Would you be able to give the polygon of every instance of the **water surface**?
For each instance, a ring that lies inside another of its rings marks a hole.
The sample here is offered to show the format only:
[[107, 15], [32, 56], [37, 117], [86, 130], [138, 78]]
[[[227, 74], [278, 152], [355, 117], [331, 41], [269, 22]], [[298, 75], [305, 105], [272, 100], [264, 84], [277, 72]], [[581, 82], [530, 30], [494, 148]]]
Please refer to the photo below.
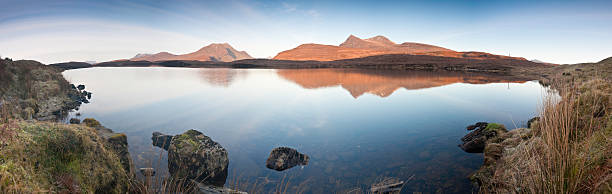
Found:
[[[80, 108], [81, 118], [93, 117], [109, 128], [127, 134], [131, 153], [137, 168], [153, 166], [165, 170], [164, 151], [151, 145], [151, 133], [155, 131], [171, 134], [181, 133], [188, 129], [197, 129], [219, 143], [228, 150], [230, 162], [227, 185], [239, 184], [256, 186], [264, 191], [274, 190], [281, 182], [289, 182], [289, 190], [316, 193], [363, 191], [381, 177], [395, 177], [405, 180], [411, 178], [402, 193], [423, 192], [463, 193], [472, 191], [467, 176], [482, 164], [482, 154], [466, 154], [456, 146], [467, 132], [463, 127], [478, 121], [499, 122], [510, 128], [520, 127], [536, 114], [537, 107], [545, 91], [537, 82], [516, 80], [497, 76], [446, 72], [387, 71], [365, 70], [320, 69], [298, 70], [248, 69], [204, 69], [152, 67], [146, 68], [109, 68], [70, 69], [63, 74], [72, 83], [85, 85], [94, 94], [91, 103]], [[265, 162], [270, 151], [277, 146], [290, 146], [311, 157], [309, 165], [279, 172], [265, 168]], [[164, 159], [158, 164], [160, 153]]]

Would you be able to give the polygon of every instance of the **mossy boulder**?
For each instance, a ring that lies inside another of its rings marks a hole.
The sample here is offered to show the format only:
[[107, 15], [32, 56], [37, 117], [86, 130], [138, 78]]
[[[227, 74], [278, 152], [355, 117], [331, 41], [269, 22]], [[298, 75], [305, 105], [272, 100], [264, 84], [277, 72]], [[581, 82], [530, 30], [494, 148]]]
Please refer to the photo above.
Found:
[[[45, 122], [34, 122], [12, 121], [18, 123], [11, 126], [14, 135], [7, 144], [0, 145], [0, 193], [125, 193], [129, 191], [130, 177], [121, 164], [119, 156], [105, 145], [103, 139], [97, 134], [97, 130], [83, 125], [73, 125]], [[0, 127], [9, 124], [4, 122]]]
[[462, 144], [459, 145], [460, 148], [469, 153], [481, 153], [485, 150], [485, 145], [490, 141], [495, 141], [496, 137], [507, 132], [506, 128], [502, 124], [492, 123], [479, 122], [474, 125], [468, 126], [467, 129], [473, 131], [461, 138]]
[[168, 168], [171, 175], [176, 178], [190, 180], [208, 185], [221, 186], [225, 184], [228, 172], [229, 159], [227, 151], [218, 143], [214, 141], [200, 132], [192, 129], [173, 137], [168, 150]]

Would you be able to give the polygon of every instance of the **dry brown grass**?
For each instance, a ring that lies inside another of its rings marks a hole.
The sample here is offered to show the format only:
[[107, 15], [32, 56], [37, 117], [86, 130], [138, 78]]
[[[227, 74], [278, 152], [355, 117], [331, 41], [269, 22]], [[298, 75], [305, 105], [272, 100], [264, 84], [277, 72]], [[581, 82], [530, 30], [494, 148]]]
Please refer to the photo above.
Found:
[[594, 79], [586, 82], [556, 82], [554, 86], [562, 96], [561, 101], [551, 95], [545, 100], [540, 111], [540, 120], [532, 128], [533, 136], [514, 147], [506, 148], [501, 159], [497, 162], [492, 180], [481, 187], [481, 192], [486, 193], [612, 193], [612, 116], [611, 112], [612, 98], [611, 81], [604, 79]]

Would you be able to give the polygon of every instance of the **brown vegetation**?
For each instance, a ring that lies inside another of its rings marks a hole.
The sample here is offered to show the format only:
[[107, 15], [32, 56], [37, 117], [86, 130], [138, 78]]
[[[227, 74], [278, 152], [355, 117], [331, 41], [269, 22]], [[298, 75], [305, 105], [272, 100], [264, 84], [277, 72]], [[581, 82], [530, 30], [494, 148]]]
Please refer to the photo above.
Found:
[[[495, 153], [500, 154], [490, 166], [483, 166], [477, 174], [481, 184], [481, 191], [486, 193], [612, 193], [612, 82], [610, 75], [612, 65], [609, 60], [594, 64], [584, 64], [560, 68], [557, 75], [544, 81], [561, 94], [561, 100], [550, 95], [544, 103], [540, 112], [540, 119], [529, 129], [519, 131], [524, 140], [511, 143], [503, 147], [497, 152], [487, 152], [487, 148], [492, 149], [495, 144], [488, 145], [485, 149], [485, 164], [488, 157]], [[505, 140], [500, 144], [509, 142]], [[480, 172], [489, 172], [484, 174]]]
[[57, 115], [63, 114], [65, 110], [74, 108], [78, 106], [68, 95], [72, 90], [69, 83], [65, 80], [61, 74], [61, 70], [56, 68], [44, 65], [35, 61], [28, 61], [24, 60], [20, 61], [0, 60], [0, 91], [0, 105], [5, 111], [3, 116], [9, 116], [15, 118], [49, 120], [57, 119]]

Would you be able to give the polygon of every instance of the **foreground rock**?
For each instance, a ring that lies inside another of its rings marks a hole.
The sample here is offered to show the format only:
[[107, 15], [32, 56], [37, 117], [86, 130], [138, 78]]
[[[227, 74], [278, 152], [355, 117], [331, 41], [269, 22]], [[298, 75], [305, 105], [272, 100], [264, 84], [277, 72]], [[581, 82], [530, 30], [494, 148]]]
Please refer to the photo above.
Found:
[[[532, 135], [532, 130], [528, 128], [518, 128], [502, 134], [496, 137], [495, 141], [490, 141], [485, 145], [484, 152], [484, 158], [483, 165], [475, 172], [470, 176], [470, 180], [475, 183], [479, 186], [487, 185], [491, 185], [491, 178], [494, 174], [496, 170], [496, 166], [500, 161], [504, 154], [510, 154], [514, 152], [518, 149], [525, 149], [523, 148], [519, 148], [519, 144], [523, 142], [523, 146], [527, 146], [525, 140], [529, 139]], [[517, 164], [520, 162], [515, 162], [513, 163]], [[538, 138], [533, 140], [538, 141]]]
[[209, 137], [196, 130], [189, 130], [184, 133], [172, 137], [168, 151], [168, 168], [171, 175], [178, 178], [192, 180], [202, 184], [222, 187], [225, 183], [227, 177], [229, 160], [227, 151], [219, 143], [215, 142]]
[[[463, 144], [459, 145], [463, 150], [469, 153], [484, 153], [484, 158], [483, 165], [475, 172], [470, 176], [470, 180], [478, 186], [486, 185], [490, 185], [491, 178], [495, 172], [496, 165], [505, 153], [513, 152], [519, 143], [531, 137], [531, 129], [525, 128], [521, 128], [507, 131], [503, 125], [494, 123], [479, 122], [475, 124], [468, 126], [466, 130], [474, 130], [462, 138]], [[536, 120], [529, 122], [532, 123], [536, 123]]]
[[273, 169], [278, 171], [282, 171], [293, 167], [299, 165], [307, 165], [309, 160], [309, 156], [301, 153], [294, 149], [286, 147], [279, 147], [273, 149], [270, 154], [266, 162], [266, 168]]
[[473, 131], [461, 138], [462, 144], [459, 145], [460, 148], [469, 153], [481, 153], [484, 151], [486, 143], [501, 134], [508, 132], [503, 125], [494, 123], [479, 122], [475, 124], [468, 126], [466, 130], [473, 130]]

